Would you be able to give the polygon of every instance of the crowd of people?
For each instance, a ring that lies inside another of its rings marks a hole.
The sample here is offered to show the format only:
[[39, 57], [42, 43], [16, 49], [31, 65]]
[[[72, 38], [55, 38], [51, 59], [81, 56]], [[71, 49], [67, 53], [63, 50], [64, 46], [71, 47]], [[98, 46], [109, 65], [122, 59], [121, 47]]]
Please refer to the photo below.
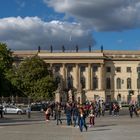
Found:
[[[66, 117], [66, 122], [68, 126], [74, 125], [73, 126], [81, 129], [79, 130], [82, 132], [84, 127], [87, 132], [88, 127], [93, 127], [95, 123], [95, 118], [97, 117], [104, 116], [105, 114], [106, 108], [105, 103], [101, 100], [97, 101], [99, 102], [89, 102], [82, 105], [81, 105], [77, 103], [72, 102], [64, 104], [60, 103], [56, 103], [50, 104], [46, 110], [45, 109], [46, 121], [49, 121], [51, 116], [56, 120], [56, 123], [57, 125], [62, 124], [62, 113], [63, 111]], [[110, 115], [119, 115], [119, 109], [120, 109], [118, 104], [114, 103], [112, 104], [110, 104]], [[89, 125], [90, 126], [87, 126], [87, 122]], [[85, 121], [89, 120], [88, 122]]]
[[[56, 120], [56, 124], [58, 125], [63, 123], [62, 114], [66, 116], [66, 122], [67, 126], [71, 126], [72, 125], [75, 127], [79, 128], [81, 132], [82, 132], [85, 127], [86, 132], [89, 127], [93, 127], [95, 123], [95, 118], [102, 116], [104, 116], [107, 109], [108, 109], [109, 115], [114, 116], [119, 116], [120, 108], [119, 104], [116, 102], [111, 102], [108, 107], [109, 108], [106, 108], [106, 104], [101, 100], [93, 102], [89, 102], [82, 105], [79, 104], [74, 102], [70, 102], [65, 104], [61, 103], [55, 103], [48, 105], [48, 107], [45, 111], [46, 117], [46, 121], [49, 121], [51, 116], [55, 118], [53, 119]], [[132, 118], [134, 113], [137, 117], [139, 116], [138, 111], [138, 106], [137, 106], [133, 104], [131, 105], [130, 103], [129, 107], [130, 117]], [[88, 127], [87, 125], [88, 123]]]
[[[95, 124], [95, 118], [103, 116], [106, 114], [106, 110], [108, 110], [110, 116], [119, 116], [120, 108], [119, 104], [116, 102], [110, 102], [107, 107], [106, 104], [103, 100], [98, 100], [100, 101], [87, 102], [83, 104], [82, 105], [76, 102], [71, 102], [63, 103], [53, 102], [46, 104], [45, 105], [43, 109], [44, 109], [46, 120], [47, 122], [50, 121], [51, 116], [55, 121], [56, 119], [56, 125], [60, 125], [63, 123], [64, 119], [65, 117], [67, 126], [72, 126], [80, 129], [81, 133], [85, 127], [86, 132], [87, 130], [87, 129], [94, 126]], [[130, 104], [129, 106], [129, 110], [130, 118], [133, 118], [134, 113], [138, 118], [140, 114], [140, 110], [137, 104]], [[3, 115], [3, 109], [1, 105], [0, 107], [0, 116], [2, 119]], [[30, 117], [31, 116], [27, 117], [30, 118]]]

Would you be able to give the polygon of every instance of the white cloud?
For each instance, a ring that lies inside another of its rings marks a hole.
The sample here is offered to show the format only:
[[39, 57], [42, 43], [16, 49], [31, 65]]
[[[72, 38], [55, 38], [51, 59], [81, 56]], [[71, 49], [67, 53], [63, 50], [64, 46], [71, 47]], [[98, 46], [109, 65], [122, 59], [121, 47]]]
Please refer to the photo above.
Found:
[[120, 31], [129, 29], [138, 28], [140, 27], [140, 0], [44, 0], [45, 3], [49, 6], [54, 8], [56, 12], [64, 13], [67, 15], [74, 17], [80, 21], [83, 25], [89, 26], [99, 31]]
[[74, 49], [77, 43], [79, 47], [84, 48], [88, 47], [89, 44], [93, 44], [94, 40], [93, 41], [92, 33], [88, 30], [83, 29], [81, 25], [77, 23], [72, 23], [56, 21], [46, 22], [42, 21], [40, 18], [36, 17], [27, 17], [23, 18], [19, 17], [8, 17], [10, 18], [6, 18], [0, 19], [0, 42], [6, 42], [11, 49], [36, 49], [39, 45], [44, 49], [48, 49], [52, 44], [55, 50], [56, 49], [61, 49], [62, 45], [63, 45], [68, 49]]

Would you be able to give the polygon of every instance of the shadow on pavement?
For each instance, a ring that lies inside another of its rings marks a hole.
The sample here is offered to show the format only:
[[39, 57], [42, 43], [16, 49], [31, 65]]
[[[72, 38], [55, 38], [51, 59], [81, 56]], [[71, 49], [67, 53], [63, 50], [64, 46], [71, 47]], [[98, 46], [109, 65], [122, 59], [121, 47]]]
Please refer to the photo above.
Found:
[[113, 126], [117, 126], [117, 124], [103, 124], [101, 125], [95, 125], [95, 127], [104, 127]]
[[97, 129], [95, 130], [91, 129], [93, 130], [89, 130], [86, 132], [95, 131], [104, 131], [113, 130], [111, 129]]

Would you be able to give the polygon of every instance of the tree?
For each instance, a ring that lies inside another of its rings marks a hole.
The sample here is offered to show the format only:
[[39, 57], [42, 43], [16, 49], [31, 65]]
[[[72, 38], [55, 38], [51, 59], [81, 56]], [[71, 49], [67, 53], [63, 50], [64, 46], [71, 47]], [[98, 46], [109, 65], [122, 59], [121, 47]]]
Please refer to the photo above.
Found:
[[5, 76], [8, 70], [12, 68], [13, 59], [12, 56], [12, 51], [11, 53], [10, 49], [8, 49], [7, 45], [3, 43], [0, 43], [0, 96], [8, 96], [9, 92], [10, 92], [10, 88], [11, 86], [10, 81], [7, 80]]
[[52, 94], [51, 94], [55, 88], [55, 83], [52, 76], [49, 73], [47, 65], [42, 59], [37, 56], [33, 56], [35, 57], [26, 58], [23, 62], [21, 62], [18, 68], [17, 73], [19, 78], [20, 84], [20, 89], [23, 91], [26, 96], [29, 96], [35, 99], [48, 98], [52, 98]]
[[13, 59], [12, 56], [12, 51], [11, 53], [10, 49], [8, 49], [6, 44], [0, 43], [0, 72], [2, 73], [6, 71], [11, 68], [12, 68]]
[[54, 97], [54, 92], [56, 89], [56, 87], [55, 82], [53, 78], [49, 76], [47, 76], [39, 80], [35, 83], [35, 90], [37, 94], [33, 94], [32, 97], [34, 97], [39, 100], [46, 99], [53, 99]]

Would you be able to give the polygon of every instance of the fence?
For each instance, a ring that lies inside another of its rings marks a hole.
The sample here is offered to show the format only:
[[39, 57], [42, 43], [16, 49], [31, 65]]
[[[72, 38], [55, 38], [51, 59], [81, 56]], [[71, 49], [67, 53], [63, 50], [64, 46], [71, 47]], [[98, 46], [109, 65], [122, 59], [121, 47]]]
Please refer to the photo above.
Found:
[[15, 96], [17, 97], [11, 96], [9, 97], [0, 97], [0, 103], [3, 103], [12, 104], [10, 103], [15, 104], [27, 104], [33, 102], [33, 99], [26, 97], [21, 97]]

